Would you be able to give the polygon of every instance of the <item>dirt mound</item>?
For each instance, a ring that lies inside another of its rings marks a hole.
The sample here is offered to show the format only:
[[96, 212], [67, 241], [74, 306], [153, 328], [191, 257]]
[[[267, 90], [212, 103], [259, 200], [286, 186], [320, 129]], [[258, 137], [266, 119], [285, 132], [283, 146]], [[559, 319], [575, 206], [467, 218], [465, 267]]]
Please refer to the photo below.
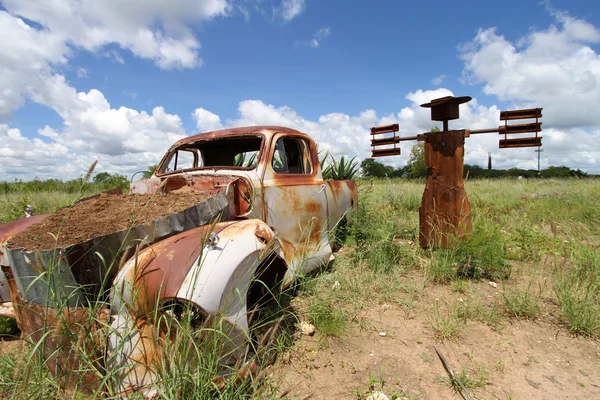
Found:
[[103, 194], [90, 198], [82, 200], [72, 206], [62, 208], [12, 238], [9, 243], [10, 249], [23, 248], [29, 250], [48, 250], [56, 248], [67, 247], [73, 244], [86, 241], [95, 237], [108, 234], [157, 219], [186, 209], [209, 198], [208, 194], [195, 191], [180, 191], [159, 195], [115, 195]]

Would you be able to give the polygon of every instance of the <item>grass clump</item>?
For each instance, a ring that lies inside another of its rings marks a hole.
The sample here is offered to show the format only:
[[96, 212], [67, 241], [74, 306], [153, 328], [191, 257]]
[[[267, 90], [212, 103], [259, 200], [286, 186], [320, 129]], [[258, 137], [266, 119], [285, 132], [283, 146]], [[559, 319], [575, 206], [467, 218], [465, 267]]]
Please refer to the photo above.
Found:
[[600, 248], [582, 244], [573, 248], [569, 257], [573, 262], [573, 269], [558, 268], [555, 279], [555, 292], [561, 308], [561, 316], [572, 333], [595, 337], [600, 336]]
[[510, 314], [518, 319], [536, 319], [540, 313], [540, 307], [541, 297], [543, 290], [543, 286], [540, 285], [537, 290], [533, 290], [533, 279], [532, 279], [525, 290], [520, 290], [515, 287], [505, 289], [502, 296], [505, 304]]
[[511, 266], [506, 259], [505, 240], [500, 229], [497, 224], [490, 224], [487, 220], [479, 218], [475, 222], [472, 233], [464, 240], [459, 242], [454, 248], [434, 250], [430, 252], [431, 261], [428, 273], [433, 281], [440, 283], [447, 283], [459, 279], [505, 279], [509, 277], [511, 272]]
[[470, 371], [464, 367], [454, 378], [450, 377], [448, 378], [448, 382], [452, 388], [458, 393], [462, 393], [463, 388], [470, 389], [484, 388], [487, 384], [487, 380], [488, 372], [484, 365], [478, 365], [476, 370]]
[[441, 312], [439, 307], [436, 303], [433, 307], [433, 314], [431, 322], [433, 331], [436, 337], [441, 340], [452, 340], [457, 339], [461, 336], [462, 324], [460, 319], [455, 309], [446, 311], [445, 313]]
[[339, 337], [344, 333], [347, 323], [347, 316], [342, 310], [336, 307], [325, 299], [312, 298], [308, 306], [307, 317], [312, 324], [314, 324], [318, 333], [322, 338]]

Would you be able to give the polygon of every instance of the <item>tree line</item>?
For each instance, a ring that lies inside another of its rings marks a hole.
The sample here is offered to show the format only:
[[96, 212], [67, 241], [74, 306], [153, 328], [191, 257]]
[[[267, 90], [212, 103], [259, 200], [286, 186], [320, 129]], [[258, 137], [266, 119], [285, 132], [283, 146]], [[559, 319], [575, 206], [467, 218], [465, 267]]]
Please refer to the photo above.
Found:
[[[578, 169], [575, 170], [565, 166], [551, 166], [540, 171], [532, 169], [527, 169], [511, 168], [506, 170], [494, 169], [492, 167], [490, 158], [487, 169], [476, 165], [464, 164], [464, 174], [471, 179], [486, 178], [499, 178], [514, 177], [535, 178], [539, 177], [544, 178], [562, 178], [575, 177], [582, 178], [600, 176], [587, 173]], [[412, 179], [425, 178], [427, 174], [424, 157], [424, 143], [419, 143], [412, 148], [410, 156], [406, 166], [397, 168], [377, 162], [374, 158], [367, 158], [361, 162], [362, 176], [368, 178], [399, 177]]]

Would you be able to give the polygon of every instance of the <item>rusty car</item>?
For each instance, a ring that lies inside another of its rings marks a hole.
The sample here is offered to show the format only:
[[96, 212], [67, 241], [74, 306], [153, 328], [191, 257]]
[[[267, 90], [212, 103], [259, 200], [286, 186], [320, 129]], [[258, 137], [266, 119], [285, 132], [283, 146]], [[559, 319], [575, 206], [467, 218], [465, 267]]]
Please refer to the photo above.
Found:
[[[327, 263], [333, 253], [332, 232], [347, 213], [357, 209], [357, 189], [352, 180], [327, 181], [323, 178], [316, 145], [311, 137], [296, 130], [277, 126], [257, 126], [227, 129], [199, 134], [179, 140], [166, 152], [151, 178], [130, 183], [130, 194], [157, 194], [185, 190], [206, 191], [219, 205], [218, 212], [200, 224], [177, 223], [178, 228], [161, 235], [148, 235], [134, 242], [112, 244], [110, 250], [119, 255], [118, 269], [109, 278], [107, 320], [111, 328], [107, 336], [107, 368], [120, 371], [116, 391], [123, 393], [140, 389], [148, 392], [157, 379], [153, 364], [160, 350], [150, 338], [156, 337], [158, 328], [147, 318], [157, 306], [185, 305], [194, 309], [199, 319], [208, 320], [217, 318], [226, 325], [236, 349], [229, 356], [237, 362], [243, 359], [249, 339], [248, 311], [255, 299], [252, 284], [257, 278], [273, 287], [286, 287], [297, 277]], [[32, 216], [0, 226], [0, 261], [4, 274], [0, 278], [0, 289], [3, 302], [37, 303], [36, 307], [53, 307], [25, 293], [27, 287], [34, 286], [22, 270], [18, 261], [27, 257], [10, 248], [10, 237], [45, 216]], [[98, 266], [88, 258], [83, 269], [97, 275]], [[20, 325], [27, 324], [23, 315], [27, 307], [19, 307], [16, 312]], [[68, 279], [78, 285], [84, 273], [75, 273]]]

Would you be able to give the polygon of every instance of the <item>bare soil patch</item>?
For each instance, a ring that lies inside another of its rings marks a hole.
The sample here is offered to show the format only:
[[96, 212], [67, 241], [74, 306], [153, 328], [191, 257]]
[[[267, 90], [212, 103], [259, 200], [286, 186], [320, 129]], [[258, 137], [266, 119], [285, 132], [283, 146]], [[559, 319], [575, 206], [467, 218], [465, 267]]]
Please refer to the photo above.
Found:
[[180, 191], [159, 195], [125, 195], [119, 194], [115, 195], [103, 194], [82, 200], [71, 206], [62, 208], [12, 238], [9, 244], [10, 248], [23, 248], [30, 251], [37, 250], [48, 250], [64, 247], [89, 240], [95, 237], [108, 234], [157, 219], [186, 209], [209, 198], [210, 194], [194, 191]]
[[[381, 390], [391, 399], [461, 399], [450, 386], [447, 374], [435, 351], [435, 346], [444, 354], [453, 369], [458, 373], [465, 369], [473, 379], [482, 368], [487, 381], [483, 387], [469, 390], [475, 399], [600, 399], [600, 343], [593, 339], [571, 336], [568, 331], [553, 321], [556, 305], [544, 301], [541, 319], [534, 321], [507, 319], [503, 329], [494, 330], [485, 324], [470, 320], [463, 326], [460, 337], [455, 340], [441, 340], [432, 332], [431, 305], [455, 301], [463, 295], [452, 293], [448, 286], [433, 285], [426, 289], [416, 308], [405, 309], [401, 293], [396, 302], [373, 304], [363, 310], [342, 338], [330, 340], [326, 346], [319, 342], [318, 336], [302, 336], [291, 350], [281, 355], [269, 374], [281, 387], [280, 391], [302, 399], [364, 399], [375, 390]], [[483, 298], [491, 300], [502, 296], [501, 288], [494, 289], [485, 282], [473, 282], [473, 290]]]

